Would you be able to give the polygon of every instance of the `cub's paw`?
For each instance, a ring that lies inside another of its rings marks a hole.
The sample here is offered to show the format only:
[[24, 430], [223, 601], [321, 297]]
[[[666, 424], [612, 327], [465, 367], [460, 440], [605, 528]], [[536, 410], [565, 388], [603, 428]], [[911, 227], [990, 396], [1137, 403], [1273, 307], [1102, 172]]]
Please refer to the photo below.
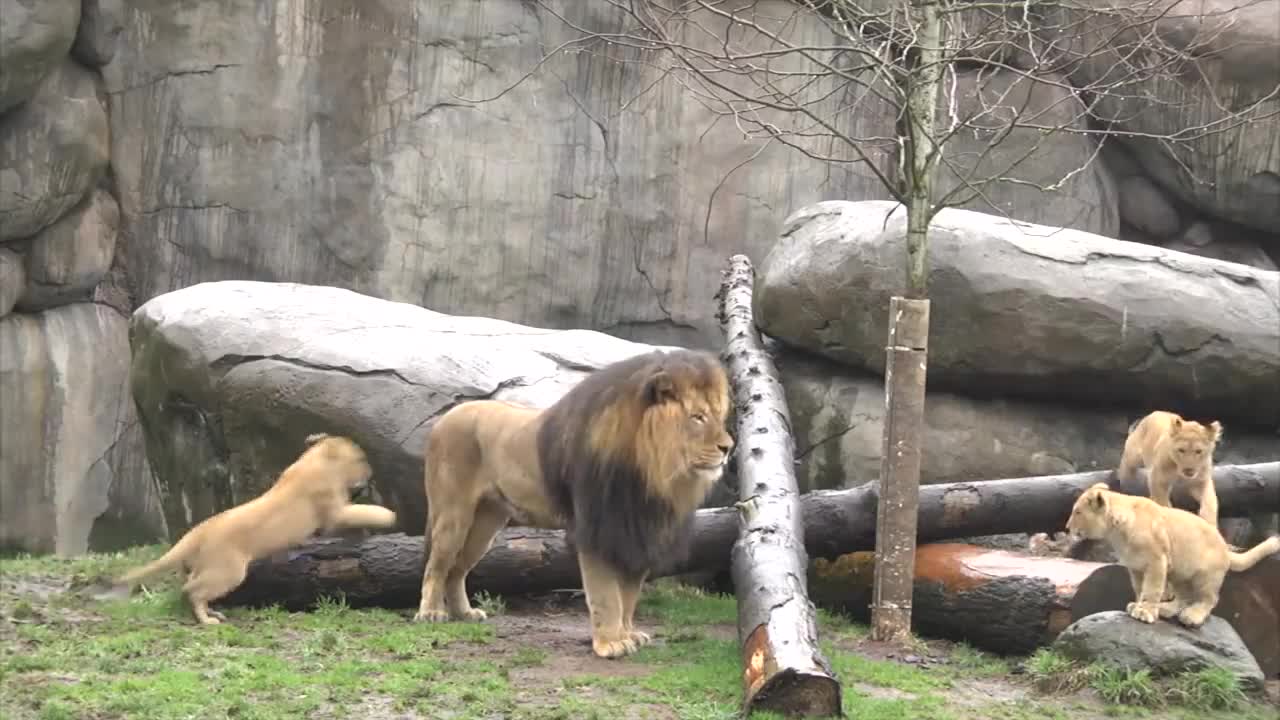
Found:
[[450, 619], [446, 610], [435, 610], [419, 609], [413, 619], [414, 622], [431, 623], [441, 623], [446, 622]]
[[1184, 610], [1177, 615], [1178, 621], [1183, 625], [1189, 628], [1195, 629], [1201, 627], [1206, 621], [1208, 617], [1208, 613], [1199, 612], [1192, 610]]
[[465, 622], [480, 622], [487, 619], [487, 612], [478, 608], [470, 608], [453, 616], [452, 619]]
[[642, 631], [633, 630], [628, 633], [628, 639], [632, 641], [637, 648], [650, 644], [652, 642], [652, 638], [649, 634]]
[[610, 641], [592, 640], [593, 653], [599, 657], [607, 659], [619, 658], [632, 653], [636, 651], [637, 647], [636, 643], [630, 637], [620, 640]]
[[1142, 622], [1150, 624], [1155, 622], [1157, 618], [1157, 611], [1149, 605], [1144, 603], [1130, 603], [1127, 609], [1128, 614], [1132, 617]]

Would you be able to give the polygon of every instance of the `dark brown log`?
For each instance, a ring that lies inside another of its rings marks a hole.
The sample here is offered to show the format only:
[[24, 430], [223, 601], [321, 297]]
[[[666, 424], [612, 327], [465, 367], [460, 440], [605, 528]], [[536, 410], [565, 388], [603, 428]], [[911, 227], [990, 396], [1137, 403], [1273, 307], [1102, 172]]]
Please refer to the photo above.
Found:
[[871, 635], [875, 640], [901, 642], [908, 638], [911, 625], [914, 564], [915, 560], [924, 416], [929, 316], [929, 300], [894, 296], [890, 299], [885, 378], [886, 404], [877, 513], [875, 566], [871, 612]]
[[732, 385], [737, 425], [737, 471], [741, 530], [731, 552], [730, 562], [738, 609], [738, 625], [743, 661], [743, 714], [748, 717], [756, 710], [773, 711], [787, 717], [831, 717], [841, 715], [841, 687], [818, 645], [815, 607], [809, 602], [806, 580], [808, 558], [804, 545], [803, 517], [794, 470], [794, 445], [785, 395], [775, 366], [764, 348], [752, 315], [753, 265], [745, 255], [732, 256], [719, 291], [721, 324], [726, 338], [725, 358]]
[[[253, 562], [245, 582], [224, 600], [227, 605], [277, 603], [289, 608], [309, 608], [321, 594], [345, 593], [348, 602], [389, 607], [416, 607], [422, 577], [424, 538], [389, 533], [362, 540], [326, 539], [311, 541], [290, 552]], [[919, 543], [992, 534], [1062, 530], [1074, 499], [1091, 484], [1109, 480], [1109, 470], [1077, 474], [922, 486], [920, 493]], [[562, 532], [508, 527], [469, 577], [468, 589], [499, 594], [535, 593], [560, 588], [581, 587], [576, 558], [566, 547]], [[875, 484], [848, 490], [814, 492], [799, 497], [804, 516], [805, 548], [811, 557], [833, 558], [848, 552], [873, 549], [877, 500]], [[1247, 465], [1214, 467], [1221, 517], [1240, 517], [1257, 512], [1280, 511], [1280, 461]], [[698, 511], [692, 548], [686, 562], [660, 569], [654, 577], [701, 570], [727, 569], [739, 527], [738, 511], [730, 507]], [[1188, 502], [1175, 494], [1175, 504], [1191, 508]]]
[[[1271, 556], [1244, 573], [1228, 573], [1223, 583], [1218, 604], [1212, 613], [1230, 622], [1269, 679], [1280, 677], [1280, 556]], [[1072, 621], [1094, 613], [1109, 610], [1122, 610], [1135, 598], [1127, 571], [1119, 565], [1111, 564], [1102, 567], [1080, 584], [1071, 611]]]
[[[925, 635], [963, 641], [981, 649], [1003, 654], [1026, 654], [1052, 641], [1071, 621], [1076, 589], [1093, 574], [1106, 567], [1103, 563], [1031, 555], [956, 543], [923, 544], [918, 547], [914, 567], [912, 628]], [[865, 622], [870, 616], [873, 591], [873, 552], [848, 553], [831, 561], [816, 559], [810, 570], [810, 594], [820, 606], [841, 610]]]

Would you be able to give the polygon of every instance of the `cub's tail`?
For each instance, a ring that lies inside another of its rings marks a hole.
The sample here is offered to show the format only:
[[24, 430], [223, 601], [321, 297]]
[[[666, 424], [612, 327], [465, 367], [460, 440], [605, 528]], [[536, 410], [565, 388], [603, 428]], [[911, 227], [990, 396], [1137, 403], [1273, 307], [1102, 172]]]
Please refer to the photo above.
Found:
[[184, 562], [194, 549], [194, 539], [189, 533], [159, 558], [145, 565], [130, 571], [120, 576], [113, 583], [118, 586], [132, 586], [139, 581], [156, 574], [177, 568]]
[[1238, 572], [1249, 570], [1260, 561], [1269, 556], [1280, 552], [1280, 536], [1273, 536], [1242, 553], [1229, 552], [1231, 571]]

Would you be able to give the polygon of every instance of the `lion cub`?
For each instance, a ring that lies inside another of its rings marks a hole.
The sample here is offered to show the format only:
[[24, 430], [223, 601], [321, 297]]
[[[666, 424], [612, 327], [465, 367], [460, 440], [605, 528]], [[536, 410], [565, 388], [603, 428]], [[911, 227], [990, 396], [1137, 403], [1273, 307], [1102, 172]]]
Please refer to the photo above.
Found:
[[[1190, 627], [1200, 627], [1218, 603], [1220, 589], [1227, 571], [1244, 572], [1266, 557], [1280, 551], [1280, 536], [1271, 537], [1249, 550], [1241, 553], [1232, 552], [1216, 527], [1195, 514], [1179, 509], [1160, 505], [1148, 498], [1111, 491], [1105, 483], [1097, 483], [1083, 492], [1073, 506], [1066, 528], [1075, 539], [1103, 539], [1113, 548], [1120, 564], [1128, 568], [1136, 599], [1127, 605], [1126, 613], [1143, 622], [1153, 623], [1157, 617], [1173, 618]], [[1172, 591], [1169, 600], [1161, 602], [1166, 587]]]
[[350, 503], [350, 495], [366, 486], [372, 472], [362, 449], [350, 439], [318, 433], [305, 439], [309, 446], [294, 463], [284, 470], [272, 487], [258, 497], [210, 517], [193, 527], [162, 557], [115, 580], [116, 585], [132, 586], [141, 579], [182, 566], [188, 573], [183, 589], [200, 624], [215, 624], [227, 620], [223, 614], [209, 609], [208, 604], [236, 588], [245, 578], [250, 561], [301, 543], [315, 533], [355, 527], [390, 528], [397, 522], [394, 511], [375, 505]]
[[1150, 498], [1161, 505], [1171, 507], [1170, 493], [1175, 486], [1183, 487], [1199, 504], [1198, 515], [1217, 528], [1218, 502], [1212, 474], [1213, 456], [1222, 428], [1218, 421], [1205, 425], [1166, 411], [1153, 411], [1131, 427], [1116, 474], [1122, 482], [1130, 482], [1139, 463], [1148, 469], [1148, 485]]

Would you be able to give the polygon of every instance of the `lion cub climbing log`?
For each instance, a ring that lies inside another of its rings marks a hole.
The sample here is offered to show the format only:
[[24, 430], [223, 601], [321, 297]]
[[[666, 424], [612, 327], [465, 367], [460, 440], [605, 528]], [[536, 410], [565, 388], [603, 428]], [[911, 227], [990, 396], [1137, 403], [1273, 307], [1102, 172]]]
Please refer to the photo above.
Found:
[[469, 605], [464, 580], [510, 517], [536, 527], [565, 528], [577, 551], [590, 618], [593, 651], [600, 657], [620, 657], [647, 643], [650, 636], [633, 628], [633, 616], [641, 586], [651, 569], [686, 546], [693, 514], [722, 474], [734, 442], [724, 428], [730, 405], [729, 382], [720, 361], [710, 353], [683, 350], [642, 354], [596, 370], [545, 411], [488, 400], [466, 402], [443, 414], [429, 434], [425, 478], [430, 546], [416, 621], [483, 620], [486, 613]]
[[1166, 411], [1154, 411], [1137, 422], [1126, 439], [1121, 460], [1116, 472], [1120, 480], [1127, 483], [1133, 479], [1135, 469], [1140, 464], [1148, 469], [1149, 498], [1164, 506], [1171, 506], [1171, 490], [1180, 485], [1199, 503], [1198, 514], [1212, 525], [1217, 526], [1218, 505], [1212, 471], [1214, 450], [1221, 435], [1221, 424], [1215, 421], [1206, 426]]
[[[1266, 557], [1280, 551], [1280, 536], [1274, 536], [1243, 553], [1232, 553], [1215, 526], [1196, 515], [1180, 509], [1160, 505], [1148, 498], [1110, 491], [1105, 483], [1097, 483], [1082, 493], [1073, 506], [1066, 528], [1075, 539], [1104, 539], [1115, 552], [1120, 564], [1128, 568], [1136, 599], [1125, 608], [1130, 616], [1150, 624], [1157, 618], [1176, 618], [1185, 625], [1195, 627], [1202, 625], [1218, 603], [1220, 590], [1227, 571], [1244, 572]], [[1170, 600], [1161, 602], [1167, 586], [1172, 591]]]
[[312, 534], [348, 528], [390, 528], [396, 524], [396, 513], [380, 506], [350, 503], [351, 494], [367, 485], [372, 472], [362, 449], [350, 439], [320, 433], [307, 437], [308, 447], [294, 463], [284, 470], [271, 488], [258, 497], [206, 519], [191, 529], [162, 557], [117, 579], [116, 585], [131, 585], [151, 575], [181, 567], [189, 571], [183, 589], [200, 624], [216, 624], [227, 619], [221, 613], [208, 609], [208, 604], [236, 588], [244, 580], [250, 561], [304, 542]]

